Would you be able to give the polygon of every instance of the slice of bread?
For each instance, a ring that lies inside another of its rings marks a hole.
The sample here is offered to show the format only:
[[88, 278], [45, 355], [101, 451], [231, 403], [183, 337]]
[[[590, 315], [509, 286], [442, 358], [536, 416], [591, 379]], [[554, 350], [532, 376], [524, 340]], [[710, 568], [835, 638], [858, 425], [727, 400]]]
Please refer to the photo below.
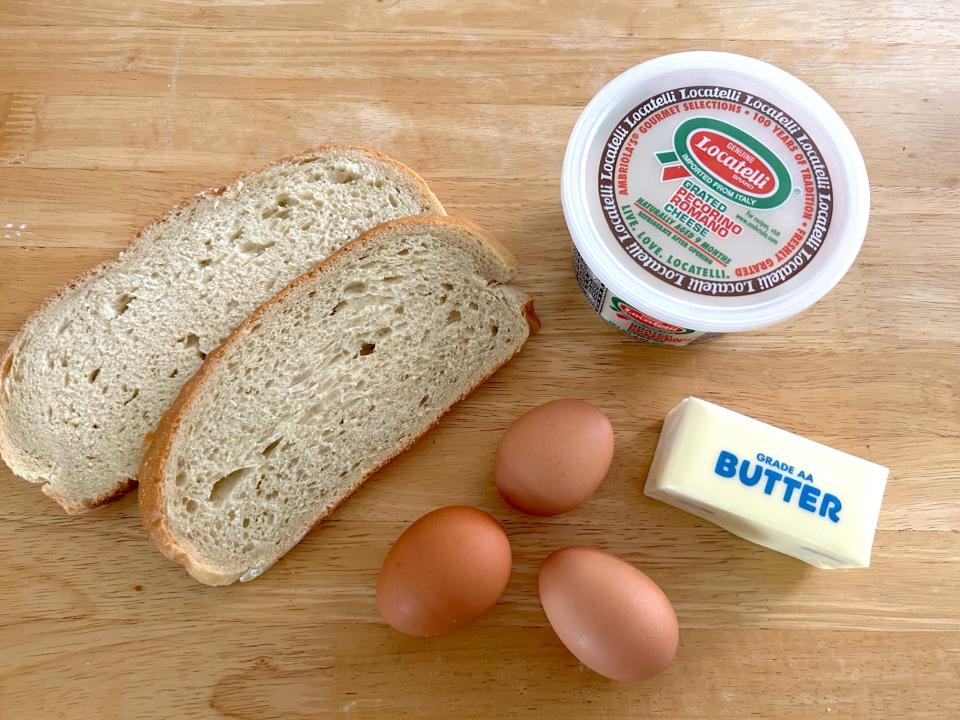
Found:
[[219, 349], [210, 354], [161, 421], [141, 471], [140, 506], [146, 531], [163, 553], [205, 584], [252, 580], [272, 565], [378, 469], [417, 440], [446, 412], [518, 352], [537, 325], [531, 299], [510, 285], [516, 261], [499, 243], [464, 221], [439, 216], [410, 218], [380, 225], [296, 280], [239, 326]]
[[106, 502], [131, 488], [143, 456], [145, 435], [153, 429], [184, 383], [238, 323], [291, 280], [373, 226], [394, 218], [444, 211], [423, 181], [406, 167], [377, 152], [348, 146], [325, 146], [279, 162], [238, 179], [226, 187], [203, 192], [146, 227], [117, 260], [95, 268], [50, 299], [26, 323], [0, 362], [0, 454], [14, 473], [37, 484], [69, 513], [79, 513]]

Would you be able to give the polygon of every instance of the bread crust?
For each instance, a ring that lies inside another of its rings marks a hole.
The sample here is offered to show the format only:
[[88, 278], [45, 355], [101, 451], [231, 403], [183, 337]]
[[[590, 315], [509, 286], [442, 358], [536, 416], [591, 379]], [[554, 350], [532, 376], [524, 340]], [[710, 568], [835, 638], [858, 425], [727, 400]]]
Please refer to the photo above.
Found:
[[[505, 247], [472, 222], [446, 216], [421, 215], [394, 220], [377, 226], [347, 244], [313, 268], [289, 282], [279, 293], [256, 309], [250, 316], [234, 329], [224, 342], [205, 359], [196, 373], [182, 388], [177, 398], [161, 419], [140, 470], [139, 507], [146, 534], [165, 556], [185, 567], [188, 573], [201, 582], [210, 585], [227, 585], [240, 579], [241, 573], [225, 573], [207, 564], [180, 545], [169, 528], [164, 511], [165, 497], [163, 480], [175, 438], [184, 414], [228, 349], [242, 340], [248, 329], [275, 306], [281, 304], [295, 289], [356, 252], [360, 251], [380, 234], [398, 228], [410, 228], [420, 225], [442, 225], [466, 231], [478, 237], [512, 271], [517, 267], [514, 257]], [[354, 484], [338, 503], [319, 514], [304, 535], [317, 526], [379, 470], [411, 447], [459, 403], [520, 352], [530, 336], [539, 330], [540, 324], [530, 296], [525, 296], [521, 311], [528, 325], [528, 335], [511, 355], [485, 375], [479, 378], [433, 422]]]
[[[409, 167], [379, 151], [361, 146], [345, 144], [322, 144], [299, 153], [283, 157], [254, 169], [239, 174], [226, 184], [205, 189], [166, 210], [143, 226], [121, 250], [116, 258], [97, 265], [55, 290], [29, 315], [0, 358], [0, 368], [5, 368], [20, 347], [27, 331], [49, 306], [83, 285], [117, 266], [126, 252], [135, 246], [147, 231], [182, 212], [201, 200], [221, 195], [235, 185], [275, 167], [309, 162], [329, 153], [356, 153], [372, 158], [405, 176], [415, 184], [425, 197], [434, 213], [445, 214], [444, 208], [423, 179]], [[0, 455], [14, 474], [23, 477], [27, 475], [41, 476], [47, 472], [41, 460], [22, 451], [11, 439], [6, 422], [6, 402], [4, 394], [0, 391]], [[87, 503], [74, 504], [60, 494], [47, 482], [27, 478], [30, 482], [41, 483], [41, 491], [56, 502], [70, 515], [79, 515], [117, 499], [137, 485], [137, 477], [128, 479], [101, 496]], [[0, 372], [0, 385], [5, 375]]]

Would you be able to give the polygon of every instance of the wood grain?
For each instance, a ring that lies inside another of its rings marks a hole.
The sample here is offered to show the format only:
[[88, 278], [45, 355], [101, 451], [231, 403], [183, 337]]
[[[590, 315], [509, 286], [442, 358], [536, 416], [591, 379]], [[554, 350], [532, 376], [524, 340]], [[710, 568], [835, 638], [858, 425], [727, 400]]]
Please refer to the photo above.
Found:
[[[479, 221], [515, 251], [523, 267], [520, 283], [536, 295], [544, 329], [519, 358], [459, 407], [409, 453], [394, 462], [265, 576], [252, 584], [213, 589], [198, 585], [146, 543], [132, 495], [85, 518], [67, 518], [33, 487], [0, 468], [0, 718], [325, 718], [330, 717], [503, 718], [953, 718], [960, 703], [960, 263], [955, 248], [960, 211], [960, 104], [955, 75], [960, 63], [960, 27], [956, 1], [802, 2], [659, 0], [644, 3], [355, 1], [0, 1], [0, 348], [51, 290], [124, 247], [139, 226], [178, 200], [262, 162], [323, 141], [359, 142], [381, 148], [418, 169], [450, 210]], [[811, 83], [839, 110], [859, 140], [870, 174], [874, 201], [867, 241], [856, 265], [840, 286], [808, 313], [782, 326], [681, 351], [645, 347], [613, 332], [587, 309], [571, 274], [568, 236], [559, 205], [559, 169], [567, 136], [584, 102], [618, 71], [655, 55], [698, 47], [742, 52], [775, 62]], [[757, 547], [641, 494], [664, 413], [688, 393], [714, 400], [893, 468], [869, 571], [822, 572]], [[550, 550], [574, 542], [604, 547], [639, 565], [662, 585], [675, 604], [682, 627], [680, 657], [666, 674], [641, 686], [609, 683], [581, 667], [554, 638], [535, 596], [536, 568]], [[426, 641], [402, 637], [380, 623], [372, 588], [387, 547], [409, 522], [437, 505], [471, 503], [489, 510], [507, 526], [515, 551], [514, 573], [502, 603], [476, 625], [447, 638]], [[617, 454], [608, 479], [586, 506], [560, 518], [537, 520], [513, 512], [499, 500], [490, 479], [493, 450], [504, 427], [528, 407], [565, 394], [589, 398], [607, 410], [617, 431]]]

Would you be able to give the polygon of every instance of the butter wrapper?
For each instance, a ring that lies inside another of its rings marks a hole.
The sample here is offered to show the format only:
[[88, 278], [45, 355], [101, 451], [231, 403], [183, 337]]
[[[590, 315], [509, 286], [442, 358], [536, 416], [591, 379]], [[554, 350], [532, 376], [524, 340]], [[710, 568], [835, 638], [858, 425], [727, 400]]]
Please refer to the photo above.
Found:
[[672, 409], [666, 418], [645, 488], [646, 495], [701, 517], [745, 539], [822, 568], [851, 568], [868, 567], [884, 490], [889, 469], [705, 401], [689, 397]]

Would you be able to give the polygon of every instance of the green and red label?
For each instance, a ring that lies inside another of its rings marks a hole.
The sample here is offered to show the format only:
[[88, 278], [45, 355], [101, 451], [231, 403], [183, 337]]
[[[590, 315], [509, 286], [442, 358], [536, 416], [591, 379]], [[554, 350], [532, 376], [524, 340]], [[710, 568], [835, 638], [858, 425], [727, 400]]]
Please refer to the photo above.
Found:
[[627, 113], [613, 129], [603, 147], [598, 170], [599, 203], [610, 231], [627, 256], [652, 275], [682, 290], [710, 296], [749, 295], [769, 290], [785, 282], [808, 266], [827, 237], [835, 203], [829, 171], [816, 143], [796, 120], [764, 99], [738, 89], [715, 86], [691, 86], [672, 89], [648, 98]]
[[693, 330], [670, 324], [652, 317], [634, 308], [616, 296], [610, 296], [611, 308], [617, 318], [628, 321], [632, 324], [642, 325], [646, 329], [657, 333], [677, 336], [691, 334]]
[[593, 309], [610, 324], [624, 333], [649, 344], [672, 347], [679, 347], [708, 341], [714, 338], [717, 334], [681, 327], [655, 318], [641, 311], [610, 292], [591, 271], [575, 247], [573, 253], [577, 279], [581, 290]]

